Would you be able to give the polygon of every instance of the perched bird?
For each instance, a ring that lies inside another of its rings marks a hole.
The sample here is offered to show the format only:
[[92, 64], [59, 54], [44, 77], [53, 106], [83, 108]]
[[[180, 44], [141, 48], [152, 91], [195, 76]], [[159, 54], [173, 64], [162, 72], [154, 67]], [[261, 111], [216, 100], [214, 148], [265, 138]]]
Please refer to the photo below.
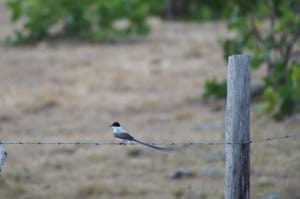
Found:
[[121, 126], [119, 122], [114, 122], [110, 127], [112, 128], [114, 137], [122, 141], [136, 142], [137, 143], [150, 147], [154, 149], [165, 151], [171, 151], [174, 149], [172, 148], [168, 148], [160, 147], [143, 142], [136, 139], [132, 136]]
[[0, 140], [0, 171], [1, 173], [1, 169], [4, 164], [7, 157], [7, 152], [5, 150], [4, 145]]

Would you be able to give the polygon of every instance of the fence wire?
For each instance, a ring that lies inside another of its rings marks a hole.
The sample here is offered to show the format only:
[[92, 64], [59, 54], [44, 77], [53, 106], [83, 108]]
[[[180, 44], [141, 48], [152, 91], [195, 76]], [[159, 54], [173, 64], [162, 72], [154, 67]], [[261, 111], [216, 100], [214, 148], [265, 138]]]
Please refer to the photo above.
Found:
[[[199, 141], [177, 142], [147, 142], [148, 144], [157, 145], [179, 146], [183, 146], [204, 145], [227, 145], [244, 144], [248, 144], [261, 143], [275, 141], [280, 140], [284, 140], [294, 138], [298, 138], [300, 137], [300, 133], [295, 134], [285, 135], [283, 136], [271, 137], [256, 139], [245, 141], [230, 142], [226, 141]], [[131, 142], [131, 143], [118, 142], [114, 142], [92, 141], [0, 141], [0, 143], [4, 144], [5, 145], [94, 145], [98, 146], [109, 145], [137, 145], [138, 143]]]

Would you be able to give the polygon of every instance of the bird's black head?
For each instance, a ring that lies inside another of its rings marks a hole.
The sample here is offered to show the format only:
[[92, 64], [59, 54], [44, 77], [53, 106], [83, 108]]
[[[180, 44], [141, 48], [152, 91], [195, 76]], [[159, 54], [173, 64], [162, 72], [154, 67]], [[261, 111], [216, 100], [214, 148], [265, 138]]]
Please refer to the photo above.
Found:
[[115, 122], [111, 125], [109, 126], [113, 127], [120, 127], [120, 123], [119, 122]]

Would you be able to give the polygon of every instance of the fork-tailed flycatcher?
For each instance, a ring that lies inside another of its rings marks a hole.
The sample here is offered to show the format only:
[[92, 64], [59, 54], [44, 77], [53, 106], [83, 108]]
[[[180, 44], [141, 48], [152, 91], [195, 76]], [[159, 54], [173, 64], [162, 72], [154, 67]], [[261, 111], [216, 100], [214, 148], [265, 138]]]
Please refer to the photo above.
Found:
[[114, 137], [120, 139], [120, 140], [129, 141], [137, 142], [137, 143], [150, 147], [154, 149], [165, 151], [171, 151], [174, 149], [172, 148], [167, 148], [155, 146], [138, 140], [136, 139], [132, 136], [121, 126], [119, 122], [115, 122], [109, 126], [113, 129], [113, 133]]

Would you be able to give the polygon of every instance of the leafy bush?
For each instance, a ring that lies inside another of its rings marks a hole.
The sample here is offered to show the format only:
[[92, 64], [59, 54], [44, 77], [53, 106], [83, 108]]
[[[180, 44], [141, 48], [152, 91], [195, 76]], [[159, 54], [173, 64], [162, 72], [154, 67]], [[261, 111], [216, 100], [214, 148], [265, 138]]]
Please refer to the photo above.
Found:
[[141, 35], [146, 33], [150, 30], [145, 18], [149, 15], [149, 5], [139, 0], [111, 0], [107, 1], [99, 0], [24, 0], [7, 0], [7, 5], [10, 9], [12, 13], [11, 21], [15, 23], [20, 21], [22, 28], [16, 31], [14, 36], [7, 39], [12, 44], [21, 44], [39, 41], [53, 35], [53, 32], [64, 34], [68, 36], [73, 36], [94, 41], [101, 41], [126, 37], [130, 35]]
[[264, 103], [261, 104], [259, 111], [262, 113], [270, 113], [277, 119], [281, 119], [286, 115], [290, 115], [297, 111], [300, 111], [299, 107], [300, 105], [300, 63], [293, 62], [290, 68], [286, 69], [283, 63], [279, 63], [272, 72], [272, 74], [265, 78], [265, 84], [266, 88], [263, 94]]
[[205, 99], [211, 97], [213, 97], [217, 99], [221, 99], [226, 97], [227, 89], [227, 81], [225, 81], [225, 80], [220, 83], [215, 79], [217, 78], [213, 78], [211, 79], [207, 79], [205, 82], [205, 90], [203, 94], [203, 96]]
[[162, 10], [160, 12], [164, 18], [167, 18], [192, 21], [207, 20], [219, 19], [225, 16], [228, 6], [228, 2], [221, 0], [209, 1], [211, 0], [201, 0], [203, 1], [195, 0], [158, 0], [158, 2], [161, 2], [161, 6], [158, 7]]
[[233, 5], [231, 15], [228, 24], [228, 28], [230, 32], [230, 37], [223, 44], [223, 50], [225, 59], [232, 54], [239, 54], [246, 51], [252, 55], [252, 65], [253, 69], [257, 69], [264, 64], [267, 65], [267, 72], [264, 83], [262, 98], [264, 102], [260, 107], [260, 112], [267, 113], [271, 113], [275, 118], [280, 119], [287, 115], [295, 113], [299, 107], [300, 98], [299, 81], [300, 75], [299, 68], [300, 62], [296, 59], [297, 53], [299, 57], [300, 47], [299, 43], [300, 33], [300, 2], [296, 0], [270, 0], [266, 1], [258, 1], [250, 5], [239, 3]]
[[33, 43], [52, 36], [59, 35], [76, 37], [98, 42], [126, 38], [132, 35], [143, 35], [149, 32], [149, 27], [145, 19], [150, 15], [162, 16], [166, 18], [188, 20], [209, 20], [222, 18], [228, 12], [228, 2], [220, 0], [213, 1], [205, 0], [201, 1], [195, 0], [153, 0], [149, 1], [137, 0], [48, 0], [7, 0], [7, 5], [12, 13], [11, 22], [21, 24], [21, 29], [15, 31], [15, 35], [7, 39], [7, 42], [11, 44], [20, 44]]

